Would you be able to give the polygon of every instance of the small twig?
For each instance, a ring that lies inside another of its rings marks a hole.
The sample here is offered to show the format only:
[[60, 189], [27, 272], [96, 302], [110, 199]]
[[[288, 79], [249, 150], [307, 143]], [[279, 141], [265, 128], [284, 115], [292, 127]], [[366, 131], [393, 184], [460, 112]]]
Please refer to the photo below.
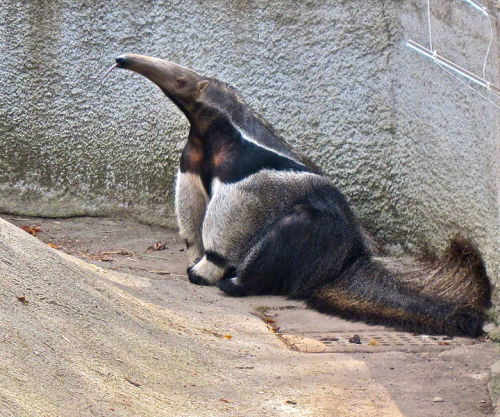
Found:
[[140, 388], [141, 384], [132, 380], [127, 376], [126, 375], [125, 380], [128, 382], [133, 385]]
[[147, 272], [161, 275], [170, 275], [172, 274], [168, 271], [155, 270], [151, 270]]

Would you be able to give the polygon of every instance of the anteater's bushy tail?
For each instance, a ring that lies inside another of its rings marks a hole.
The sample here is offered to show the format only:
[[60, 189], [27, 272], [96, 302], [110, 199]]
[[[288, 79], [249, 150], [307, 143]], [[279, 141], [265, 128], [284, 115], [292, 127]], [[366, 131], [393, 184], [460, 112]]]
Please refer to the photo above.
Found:
[[357, 319], [380, 324], [386, 324], [410, 331], [437, 334], [462, 335], [474, 337], [482, 334], [482, 325], [485, 318], [485, 309], [490, 306], [491, 288], [480, 252], [467, 240], [457, 236], [451, 243], [444, 256], [437, 260], [419, 260], [408, 258], [360, 258], [347, 268], [337, 280], [318, 289], [307, 301], [310, 306], [322, 312], [337, 314], [350, 319]]

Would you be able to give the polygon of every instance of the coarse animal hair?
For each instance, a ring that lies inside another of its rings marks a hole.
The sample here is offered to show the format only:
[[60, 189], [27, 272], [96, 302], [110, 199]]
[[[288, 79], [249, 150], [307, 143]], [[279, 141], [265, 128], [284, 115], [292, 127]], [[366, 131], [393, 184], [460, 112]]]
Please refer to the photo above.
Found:
[[357, 220], [346, 199], [333, 183], [291, 150], [265, 119], [252, 110], [235, 89], [216, 79], [206, 77], [167, 61], [136, 55], [127, 55], [117, 58], [118, 67], [130, 69], [149, 78], [184, 112], [191, 125], [187, 143], [183, 151], [176, 186], [176, 212], [181, 236], [186, 243], [189, 264], [188, 275], [191, 282], [202, 285], [218, 285], [227, 295], [280, 294], [305, 301], [309, 306], [325, 313], [336, 314], [349, 319], [384, 324], [411, 331], [454, 335], [477, 336], [481, 334], [486, 309], [490, 306], [491, 289], [481, 255], [471, 241], [459, 236], [452, 239], [449, 248], [441, 258], [381, 257], [372, 253], [376, 245]]

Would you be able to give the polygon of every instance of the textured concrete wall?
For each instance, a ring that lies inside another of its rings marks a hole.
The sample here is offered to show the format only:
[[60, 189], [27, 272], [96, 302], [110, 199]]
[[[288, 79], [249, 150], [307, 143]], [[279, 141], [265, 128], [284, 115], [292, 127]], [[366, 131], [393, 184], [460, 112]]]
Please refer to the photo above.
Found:
[[[498, 206], [495, 158], [498, 154], [498, 110], [435, 65], [403, 46], [408, 38], [427, 43], [426, 3], [422, 0], [326, 1], [136, 1], [108, 2], [65, 0], [39, 1], [3, 1], [0, 10], [0, 211], [51, 216], [126, 213], [150, 221], [166, 224], [172, 212], [173, 176], [188, 125], [182, 116], [150, 82], [134, 74], [116, 71], [101, 88], [99, 77], [119, 53], [132, 52], [163, 57], [227, 81], [241, 90], [251, 104], [272, 122], [294, 148], [314, 159], [346, 194], [369, 229], [389, 241], [407, 248], [418, 246], [440, 249], [452, 234], [460, 232], [475, 239], [486, 257], [491, 276], [498, 276]], [[462, 0], [432, 0], [434, 43], [439, 52], [479, 74], [489, 34], [487, 21]], [[498, 83], [498, 46], [495, 42], [487, 68], [487, 75]]]

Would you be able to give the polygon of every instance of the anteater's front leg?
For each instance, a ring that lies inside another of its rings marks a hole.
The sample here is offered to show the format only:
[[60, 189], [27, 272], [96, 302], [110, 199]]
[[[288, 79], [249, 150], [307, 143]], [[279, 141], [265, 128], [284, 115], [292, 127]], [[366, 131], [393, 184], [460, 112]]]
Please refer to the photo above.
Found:
[[189, 261], [188, 271], [204, 256], [204, 250], [202, 236], [202, 226], [208, 200], [208, 196], [203, 186], [201, 179], [198, 175], [187, 172], [179, 172], [177, 176], [176, 188], [175, 205], [176, 214], [181, 237], [185, 242], [187, 249], [188, 263]]
[[203, 224], [203, 237], [204, 255], [196, 265], [188, 271], [189, 279], [192, 283], [200, 285], [215, 285], [222, 279], [234, 274], [239, 258], [238, 254], [241, 250], [240, 243], [246, 239], [249, 231], [244, 229], [246, 217], [243, 210], [237, 210], [246, 203], [244, 196], [234, 191], [239, 187], [233, 184], [223, 185], [217, 181], [213, 181], [211, 198], [206, 211]]
[[[255, 175], [239, 182], [231, 183], [225, 183], [215, 180], [212, 185], [212, 192], [203, 223], [203, 242], [205, 253], [202, 259], [189, 271], [189, 278], [192, 283], [203, 285], [215, 285], [222, 280], [236, 276], [239, 267], [244, 260], [254, 238], [266, 223], [272, 222], [274, 217], [278, 216], [283, 206], [287, 206], [286, 198], [279, 198], [277, 203], [273, 197], [269, 202], [265, 202], [267, 194], [274, 195], [272, 190], [266, 194], [266, 190], [261, 188]], [[267, 176], [261, 180], [267, 184]]]

